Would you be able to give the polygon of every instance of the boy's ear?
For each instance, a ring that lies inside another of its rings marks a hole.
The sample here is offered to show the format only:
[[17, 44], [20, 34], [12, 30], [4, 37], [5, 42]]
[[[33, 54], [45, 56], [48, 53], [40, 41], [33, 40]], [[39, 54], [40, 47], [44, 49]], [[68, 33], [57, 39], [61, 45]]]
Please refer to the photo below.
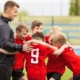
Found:
[[11, 8], [9, 8], [5, 11], [9, 14], [10, 14], [11, 10]]

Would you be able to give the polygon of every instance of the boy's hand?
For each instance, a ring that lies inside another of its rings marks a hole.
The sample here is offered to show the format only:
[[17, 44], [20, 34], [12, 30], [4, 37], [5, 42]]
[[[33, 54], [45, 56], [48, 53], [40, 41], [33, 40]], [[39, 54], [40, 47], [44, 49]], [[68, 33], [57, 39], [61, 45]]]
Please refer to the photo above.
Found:
[[2, 50], [2, 48], [0, 48], [0, 53]]

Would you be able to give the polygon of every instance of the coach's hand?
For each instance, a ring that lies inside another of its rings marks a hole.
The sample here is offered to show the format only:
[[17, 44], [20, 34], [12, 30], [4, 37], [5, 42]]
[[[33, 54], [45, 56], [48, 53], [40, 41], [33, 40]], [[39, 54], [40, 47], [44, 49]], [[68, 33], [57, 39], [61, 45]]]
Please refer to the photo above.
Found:
[[28, 52], [32, 50], [32, 46], [31, 46], [28, 44], [24, 44], [23, 47], [22, 51]]

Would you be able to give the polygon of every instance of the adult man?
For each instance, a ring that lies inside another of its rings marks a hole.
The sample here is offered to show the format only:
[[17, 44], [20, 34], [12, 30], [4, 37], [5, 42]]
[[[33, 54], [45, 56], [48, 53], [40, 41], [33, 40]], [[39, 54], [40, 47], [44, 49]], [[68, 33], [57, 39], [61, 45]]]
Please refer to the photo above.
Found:
[[[11, 0], [12, 1], [7, 1], [4, 5], [4, 11], [3, 15], [0, 16], [0, 48], [4, 48], [2, 49], [9, 51], [10, 52], [19, 51], [23, 51], [21, 50], [26, 51], [32, 49], [28, 46], [30, 45], [24, 44], [23, 46], [19, 44], [14, 44], [14, 35], [13, 31], [10, 27], [9, 25], [9, 21], [15, 20], [14, 19], [17, 15], [17, 13], [19, 6], [17, 3]], [[14, 56], [12, 55], [7, 55], [0, 52], [0, 80], [10, 80], [10, 79], [12, 72], [12, 66], [14, 62]]]

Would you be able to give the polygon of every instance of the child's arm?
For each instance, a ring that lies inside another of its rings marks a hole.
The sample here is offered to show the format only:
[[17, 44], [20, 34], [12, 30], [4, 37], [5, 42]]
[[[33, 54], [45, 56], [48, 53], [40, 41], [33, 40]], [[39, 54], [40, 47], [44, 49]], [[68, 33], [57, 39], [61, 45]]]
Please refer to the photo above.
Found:
[[54, 50], [58, 50], [58, 48], [49, 44], [48, 43], [36, 40], [30, 40], [25, 43], [29, 44], [34, 43], [41, 44], [47, 46], [52, 49]]
[[1, 48], [0, 47], [0, 52], [2, 52], [4, 54], [11, 54], [9, 55], [14, 54], [20, 53], [18, 51], [14, 52], [9, 52]]
[[64, 44], [61, 48], [55, 51], [54, 51], [53, 55], [57, 55], [57, 56], [61, 54], [64, 50], [66, 48], [70, 46], [66, 44]]

